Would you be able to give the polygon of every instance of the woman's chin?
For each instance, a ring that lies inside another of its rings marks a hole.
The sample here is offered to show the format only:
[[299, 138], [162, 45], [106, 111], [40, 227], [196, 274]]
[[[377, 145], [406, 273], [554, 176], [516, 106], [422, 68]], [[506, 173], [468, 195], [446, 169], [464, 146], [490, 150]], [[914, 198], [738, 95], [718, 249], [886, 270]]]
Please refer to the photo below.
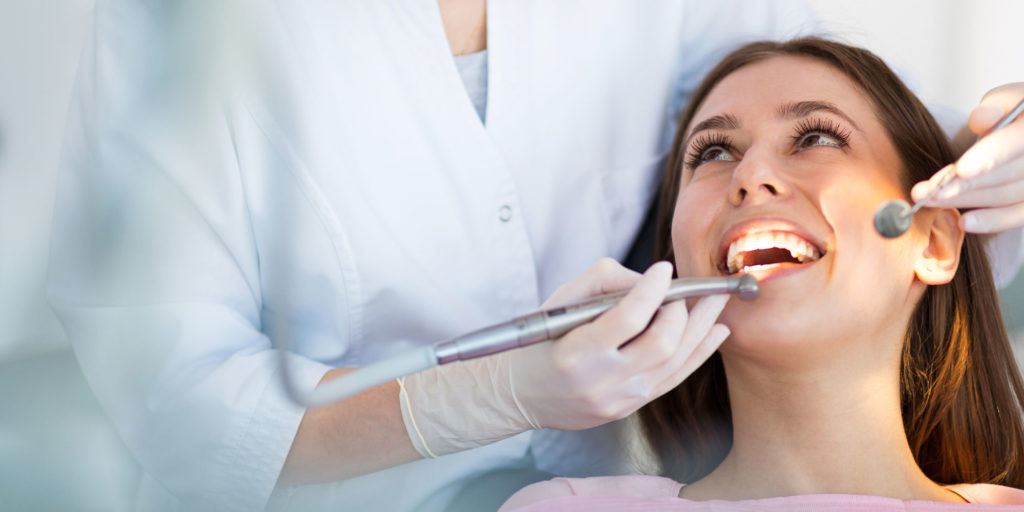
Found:
[[737, 301], [730, 303], [719, 320], [730, 328], [731, 334], [722, 346], [723, 353], [735, 353], [772, 359], [808, 356], [823, 349], [834, 340], [835, 326], [830, 317], [809, 301], [800, 305], [791, 301], [780, 302], [744, 303]]

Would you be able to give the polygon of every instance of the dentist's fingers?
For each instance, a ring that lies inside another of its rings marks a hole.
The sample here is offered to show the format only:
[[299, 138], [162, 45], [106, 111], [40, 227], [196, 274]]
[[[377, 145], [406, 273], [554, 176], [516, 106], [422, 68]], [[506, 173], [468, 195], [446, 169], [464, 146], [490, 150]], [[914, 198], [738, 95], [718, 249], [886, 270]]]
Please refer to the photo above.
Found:
[[[687, 362], [693, 358], [695, 352], [708, 336], [714, 331], [719, 333], [724, 326], [715, 323], [718, 317], [729, 299], [729, 295], [717, 295], [703, 298], [695, 304], [689, 316], [689, 320], [685, 330], [680, 337], [678, 345], [671, 358], [649, 371], [651, 382], [656, 383], [656, 391], [666, 386], [673, 387], [691, 373], [682, 371]], [[706, 357], [698, 358], [703, 361]]]
[[990, 132], [992, 127], [1024, 97], [1024, 82], [1019, 82], [1001, 85], [987, 92], [977, 106], [972, 111], [968, 119], [968, 126], [974, 133], [980, 136]]
[[[912, 190], [911, 197], [918, 202], [933, 190], [950, 167], [958, 176], [926, 204], [930, 206], [950, 207], [954, 205], [946, 201], [962, 194], [967, 191], [1008, 184], [1024, 179], [1024, 122], [1018, 121], [982, 139], [964, 154], [962, 158], [954, 165], [945, 167], [926, 181], [917, 183]], [[984, 202], [970, 205], [980, 207], [988, 205]]]
[[960, 225], [966, 231], [974, 233], [997, 233], [1012, 229], [1024, 227], [1024, 201], [1013, 205], [996, 208], [986, 208], [973, 210], [962, 215], [960, 221]]
[[706, 297], [697, 303], [691, 312], [691, 321], [694, 325], [694, 330], [688, 332], [693, 338], [687, 342], [689, 349], [680, 352], [685, 355], [675, 372], [680, 381], [691, 373], [710, 356], [710, 352], [705, 353], [709, 344], [714, 345], [713, 352], [729, 333], [729, 329], [724, 325], [715, 323], [730, 297], [729, 295], [718, 295]]
[[[588, 428], [629, 415], [665, 389], [665, 378], [681, 380], [683, 376], [659, 366], [670, 360], [673, 366], [686, 365], [697, 356], [706, 358], [710, 353], [702, 340], [695, 351], [691, 350], [693, 337], [701, 338], [698, 331], [708, 331], [721, 336], [721, 330], [702, 317], [717, 316], [721, 309], [712, 298], [711, 306], [701, 305], [688, 314], [683, 300], [660, 307], [672, 278], [672, 264], [663, 262], [652, 265], [618, 304], [593, 321], [576, 328], [552, 343], [541, 343], [516, 351], [505, 352], [495, 357], [506, 357], [509, 363], [509, 385], [516, 399], [516, 406], [531, 425], [570, 430]], [[646, 353], [642, 361], [629, 355]], [[591, 275], [581, 277], [582, 281], [594, 279]], [[648, 370], [634, 371], [637, 366]]]
[[688, 313], [684, 301], [675, 301], [661, 307], [648, 328], [620, 349], [624, 360], [624, 371], [637, 374], [662, 366], [679, 352], [681, 344], [688, 326]]
[[617, 348], [638, 335], [648, 327], [660, 306], [670, 286], [673, 269], [670, 263], [663, 261], [651, 266], [636, 283], [634, 287], [613, 307], [593, 321], [578, 328], [579, 333], [571, 339], [567, 336], [561, 341], [570, 342], [574, 345], [581, 343], [588, 344], [587, 349], [592, 350], [602, 348]]
[[[632, 371], [643, 371], [656, 366], [663, 367], [667, 364], [671, 365], [672, 358], [676, 358], [676, 368], [682, 363], [686, 357], [706, 335], [716, 321], [729, 299], [728, 293], [704, 297], [697, 301], [688, 313], [685, 307], [671, 319], [681, 321], [678, 337], [665, 340], [656, 338], [648, 340], [645, 333], [621, 350], [630, 360]], [[668, 354], [662, 357], [651, 357], [651, 354], [657, 355]], [[682, 305], [682, 301], [670, 305]], [[658, 346], [662, 342], [666, 346]]]
[[543, 305], [542, 310], [581, 301], [594, 296], [626, 290], [635, 285], [640, 278], [641, 274], [627, 268], [610, 258], [602, 258], [593, 264], [577, 278], [559, 287]]
[[981, 136], [991, 131], [1006, 112], [1007, 111], [997, 105], [989, 103], [990, 104], [981, 104], [971, 111], [968, 118], [968, 125], [971, 131], [977, 136]]
[[692, 330], [687, 328], [687, 335], [693, 335], [699, 340], [713, 326], [731, 297], [728, 293], [703, 297], [694, 305], [690, 313], [690, 319]]
[[726, 326], [722, 324], [715, 324], [711, 330], [694, 351], [680, 370], [680, 374], [689, 376], [713, 354], [731, 333], [730, 329]]
[[1008, 181], [999, 171], [1007, 165], [1024, 158], [1024, 120], [1019, 119], [1002, 129], [985, 136], [968, 149], [957, 162], [956, 171], [958, 176], [969, 181], [977, 187], [992, 185]]
[[[952, 167], [952, 163], [933, 174], [929, 180], [919, 182], [914, 185], [911, 190], [911, 197], [913, 201], [917, 202], [922, 200], [938, 186], [943, 177], [949, 172], [956, 172]], [[948, 189], [952, 183], [946, 185]], [[934, 201], [934, 198], [928, 202]]]
[[979, 188], [970, 188], [965, 190], [961, 187], [954, 187], [947, 198], [946, 189], [939, 193], [937, 199], [929, 200], [926, 204], [931, 207], [944, 208], [969, 208], [1006, 206], [1024, 202], [1024, 166], [1021, 170], [1021, 179], [1002, 184]]
[[[1019, 117], [1004, 128], [993, 132], [993, 128], [1001, 118], [1017, 106], [1024, 94], [1024, 82], [1003, 85], [988, 92], [977, 107], [971, 113], [968, 123], [971, 130], [982, 137], [960, 157], [953, 170], [958, 177], [925, 204], [937, 207], [975, 207], [982, 208], [1015, 203], [1006, 199], [1006, 193], [996, 194], [988, 192], [972, 194], [970, 201], [961, 197], [969, 191], [983, 190], [998, 186], [1009, 185], [1024, 179], [1024, 117]], [[934, 189], [942, 173], [940, 172], [927, 181], [916, 184], [911, 195], [915, 201], [920, 201]], [[1020, 196], [1018, 202], [1024, 202], [1024, 196]]]
[[[957, 160], [957, 176], [970, 179], [989, 174], [999, 174], [998, 170], [1013, 161], [1024, 158], [1024, 118], [1019, 116], [1007, 126], [997, 131], [992, 131], [997, 123], [1017, 106], [1024, 96], [1024, 82], [1001, 85], [987, 92], [977, 107], [970, 114], [968, 124], [971, 130], [981, 138]], [[998, 176], [975, 183], [973, 188], [979, 188], [1000, 182]]]
[[660, 396], [674, 388], [691, 375], [714, 354], [731, 333], [730, 329], [722, 324], [715, 324], [688, 356], [684, 362], [674, 372], [669, 374], [661, 382], [657, 384], [652, 395], [655, 397]]
[[[968, 152], [956, 167], [958, 173], [963, 174], [962, 167], [974, 165], [969, 157], [977, 149], [1003, 152], [993, 158], [1003, 160], [998, 164], [983, 164], [984, 171], [971, 178], [959, 177], [950, 183], [925, 204], [930, 207], [947, 208], [972, 208], [960, 218], [960, 224], [966, 231], [974, 233], [996, 233], [1024, 226], [1024, 122], [1018, 121], [986, 137]], [[928, 182], [919, 184], [911, 192], [916, 201], [922, 199], [938, 180], [934, 178]], [[1000, 144], [1006, 147], [997, 148]]]

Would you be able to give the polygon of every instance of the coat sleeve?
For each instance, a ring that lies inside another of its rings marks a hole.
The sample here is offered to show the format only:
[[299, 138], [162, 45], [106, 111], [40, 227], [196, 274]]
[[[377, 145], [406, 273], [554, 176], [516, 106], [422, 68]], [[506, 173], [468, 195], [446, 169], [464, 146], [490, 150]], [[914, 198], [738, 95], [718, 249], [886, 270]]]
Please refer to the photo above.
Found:
[[[48, 295], [68, 335], [86, 380], [144, 472], [191, 509], [249, 510], [262, 508], [272, 491], [304, 410], [287, 399], [280, 382], [280, 357], [261, 328], [262, 299], [258, 256], [229, 127], [213, 93], [204, 90], [204, 52], [193, 52], [203, 41], [176, 38], [188, 14], [175, 2], [100, 1], [80, 68], [69, 117], [57, 189]], [[313, 360], [289, 355], [299, 386], [314, 387], [328, 367]]]

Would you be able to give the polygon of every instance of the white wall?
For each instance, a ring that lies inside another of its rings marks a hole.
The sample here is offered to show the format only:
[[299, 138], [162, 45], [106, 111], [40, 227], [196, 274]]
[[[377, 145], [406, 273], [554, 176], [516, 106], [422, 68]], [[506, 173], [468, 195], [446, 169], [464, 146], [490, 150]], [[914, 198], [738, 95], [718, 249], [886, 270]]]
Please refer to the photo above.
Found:
[[65, 346], [63, 332], [46, 303], [43, 291], [52, 213], [55, 174], [64, 119], [77, 62], [91, 13], [93, 0], [0, 0], [0, 360]]
[[918, 94], [928, 103], [945, 104], [967, 112], [992, 85], [1024, 80], [1024, 33], [1020, 23], [1024, 16], [1024, 2], [1016, 0], [860, 0], [855, 2], [832, 0], [815, 0], [814, 4], [833, 32], [847, 41], [871, 49], [900, 71], [907, 71], [916, 78]]

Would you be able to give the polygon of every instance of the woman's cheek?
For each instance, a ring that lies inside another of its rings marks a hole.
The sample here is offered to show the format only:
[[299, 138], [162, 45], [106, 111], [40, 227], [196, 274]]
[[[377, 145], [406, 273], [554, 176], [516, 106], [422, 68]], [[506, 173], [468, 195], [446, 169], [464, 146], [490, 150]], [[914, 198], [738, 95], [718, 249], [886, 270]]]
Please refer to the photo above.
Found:
[[687, 215], [685, 211], [678, 211], [674, 220], [672, 230], [672, 240], [678, 275], [683, 276], [691, 276], [704, 274], [697, 264], [700, 260], [701, 251], [707, 251], [708, 244], [712, 243], [707, 234], [707, 230], [702, 228], [698, 217], [693, 215]]

